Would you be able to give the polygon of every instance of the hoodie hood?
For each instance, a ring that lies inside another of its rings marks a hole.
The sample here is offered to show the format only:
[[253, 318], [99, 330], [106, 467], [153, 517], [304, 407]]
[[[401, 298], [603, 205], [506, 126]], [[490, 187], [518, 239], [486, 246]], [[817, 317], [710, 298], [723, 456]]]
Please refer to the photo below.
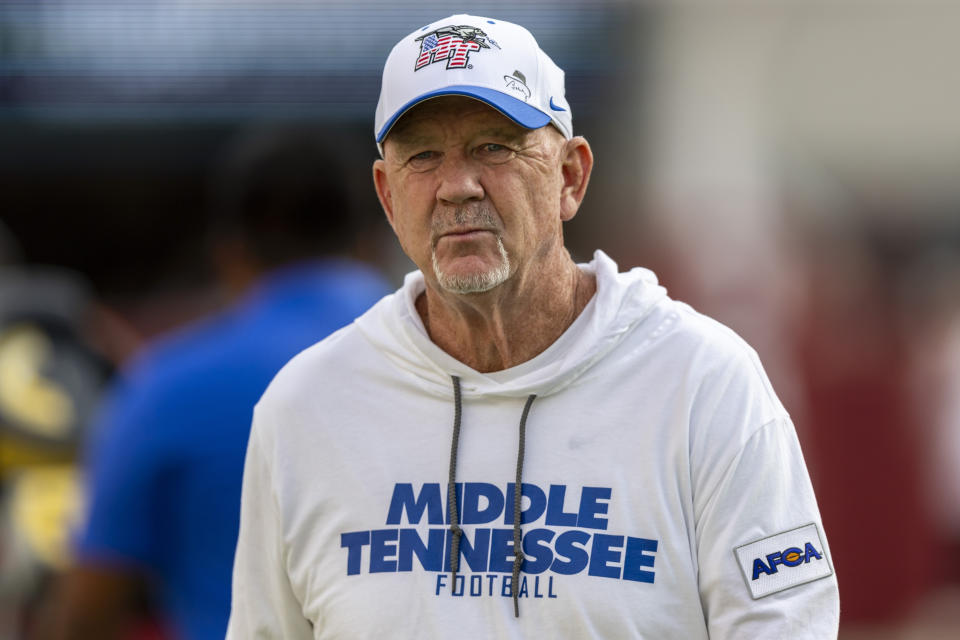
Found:
[[655, 274], [648, 269], [636, 268], [619, 274], [616, 263], [599, 249], [591, 262], [577, 266], [596, 277], [597, 289], [593, 297], [572, 325], [547, 349], [532, 359], [509, 369], [490, 373], [481, 373], [451, 357], [431, 341], [415, 308], [415, 301], [425, 290], [424, 276], [419, 270], [409, 273], [398, 291], [382, 300], [359, 319], [357, 325], [362, 334], [396, 366], [406, 372], [426, 391], [449, 398], [451, 376], [458, 376], [464, 392], [474, 396], [524, 397], [533, 394], [547, 397], [571, 384], [612, 349], [650, 313], [657, 303], [666, 298], [666, 290], [658, 284]]

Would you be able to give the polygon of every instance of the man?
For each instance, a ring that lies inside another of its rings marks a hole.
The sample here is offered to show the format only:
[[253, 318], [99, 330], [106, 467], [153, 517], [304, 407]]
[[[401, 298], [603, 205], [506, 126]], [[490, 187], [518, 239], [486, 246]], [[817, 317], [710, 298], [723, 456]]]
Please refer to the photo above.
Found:
[[230, 308], [153, 343], [128, 366], [111, 391], [93, 437], [89, 459], [89, 512], [76, 545], [76, 565], [62, 585], [48, 637], [88, 639], [128, 638], [146, 587], [156, 588], [161, 614], [174, 638], [201, 640], [224, 637], [229, 616], [231, 572], [239, 522], [239, 504], [243, 462], [253, 406], [277, 370], [295, 353], [349, 323], [387, 290], [372, 268], [350, 257], [358, 234], [368, 233], [351, 207], [339, 166], [344, 161], [339, 148], [312, 132], [272, 130], [242, 140], [216, 183], [217, 214], [211, 235], [221, 283], [239, 297]]
[[593, 163], [588, 142], [572, 135], [570, 107], [564, 97], [563, 75], [525, 29], [497, 20], [457, 14], [417, 30], [396, 44], [385, 65], [374, 131], [383, 156], [372, 167], [376, 191], [401, 245], [420, 270], [351, 326], [298, 356], [281, 371], [257, 406], [247, 454], [229, 638], [652, 638], [825, 638], [837, 635], [837, 586], [820, 518], [794, 430], [752, 351], [731, 331], [668, 298], [651, 273], [638, 268], [624, 274], [599, 250], [590, 264], [576, 265], [563, 246], [562, 223], [573, 217], [583, 199]]

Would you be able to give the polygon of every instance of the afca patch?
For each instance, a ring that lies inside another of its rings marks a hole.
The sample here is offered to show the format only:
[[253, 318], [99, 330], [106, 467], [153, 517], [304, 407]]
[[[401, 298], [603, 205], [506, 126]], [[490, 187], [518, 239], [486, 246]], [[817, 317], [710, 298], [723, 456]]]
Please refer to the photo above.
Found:
[[771, 536], [734, 548], [734, 552], [752, 596], [756, 599], [832, 575], [833, 569], [827, 556], [825, 547], [816, 522]]

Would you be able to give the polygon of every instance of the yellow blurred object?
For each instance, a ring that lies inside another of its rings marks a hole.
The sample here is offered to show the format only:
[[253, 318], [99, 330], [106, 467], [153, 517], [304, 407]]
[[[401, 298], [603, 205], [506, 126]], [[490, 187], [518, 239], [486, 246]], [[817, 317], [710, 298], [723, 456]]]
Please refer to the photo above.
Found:
[[49, 360], [53, 351], [52, 341], [36, 328], [25, 324], [11, 327], [0, 336], [0, 404], [4, 413], [40, 435], [48, 437], [64, 436], [68, 432], [76, 417], [73, 401], [67, 392], [54, 381], [43, 376], [43, 367]]
[[11, 513], [14, 528], [25, 541], [30, 549], [41, 562], [55, 569], [65, 568], [69, 560], [69, 536], [81, 516], [83, 499], [79, 472], [74, 465], [49, 465], [26, 470], [18, 476], [13, 487], [11, 503]]
[[40, 465], [65, 464], [74, 461], [77, 455], [74, 448], [52, 448], [47, 444], [34, 443], [3, 433], [5, 425], [0, 422], [0, 481], [4, 480], [7, 475], [13, 475], [25, 467], [32, 467]]

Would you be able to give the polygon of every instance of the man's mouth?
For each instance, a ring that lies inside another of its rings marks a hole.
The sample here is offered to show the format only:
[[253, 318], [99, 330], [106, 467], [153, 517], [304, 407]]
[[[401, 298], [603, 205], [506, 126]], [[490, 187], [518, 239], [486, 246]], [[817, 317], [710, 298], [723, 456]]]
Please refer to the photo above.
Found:
[[467, 241], [479, 239], [486, 234], [495, 234], [495, 232], [489, 229], [479, 228], [468, 228], [464, 229], [455, 229], [444, 232], [438, 235], [434, 243], [434, 246], [442, 240], [446, 239], [454, 241]]
[[448, 232], [444, 236], [450, 237], [463, 238], [475, 236], [480, 234], [489, 233], [493, 233], [489, 230], [485, 229], [468, 229], [464, 230], [459, 230]]

